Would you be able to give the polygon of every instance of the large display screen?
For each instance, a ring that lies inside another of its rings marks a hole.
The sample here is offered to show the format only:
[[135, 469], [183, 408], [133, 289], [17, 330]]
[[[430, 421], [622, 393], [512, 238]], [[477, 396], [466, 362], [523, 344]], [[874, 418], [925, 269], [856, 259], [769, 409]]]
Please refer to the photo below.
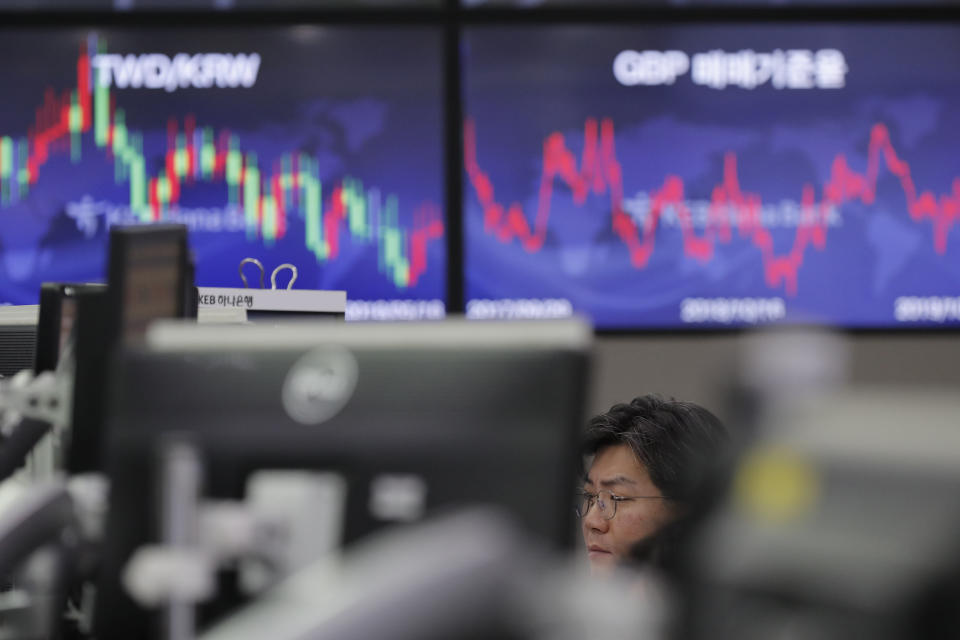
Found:
[[338, 9], [423, 8], [439, 7], [443, 0], [0, 0], [0, 10], [23, 11], [61, 10], [132, 11], [142, 10], [153, 11], [205, 11], [254, 10], [261, 11], [302, 9], [307, 10]]
[[[815, 6], [834, 6], [841, 5], [846, 8], [861, 6], [871, 7], [881, 5], [899, 5], [905, 7], [910, 4], [904, 0], [845, 0], [841, 2], [834, 0], [459, 0], [464, 8], [510, 8], [525, 9], [548, 8], [577, 8], [593, 10], [608, 8], [644, 8], [665, 7], [686, 9], [691, 8], [733, 7], [742, 8], [774, 8], [796, 6], [808, 7]], [[960, 0], [925, 0], [919, 4], [927, 7], [957, 5]]]
[[644, 27], [598, 26], [474, 27], [467, 32], [464, 137], [466, 310], [471, 317], [542, 317], [580, 311], [590, 315], [598, 327], [613, 329], [744, 327], [762, 323], [810, 323], [855, 328], [960, 324], [960, 48], [960, 29], [956, 25], [726, 24], [711, 26], [688, 23]]
[[[21, 29], [0, 31], [0, 51], [13, 62], [0, 72], [5, 92], [0, 105], [0, 303], [36, 303], [42, 281], [93, 281], [105, 278], [107, 227], [115, 223], [186, 223], [200, 286], [242, 286], [237, 265], [246, 257], [258, 258], [268, 273], [283, 263], [293, 263], [300, 271], [295, 288], [347, 290], [349, 316], [363, 320], [443, 316], [446, 263], [444, 239], [441, 40], [438, 28], [296, 26], [268, 28]], [[251, 268], [247, 278], [257, 284], [258, 274]]]

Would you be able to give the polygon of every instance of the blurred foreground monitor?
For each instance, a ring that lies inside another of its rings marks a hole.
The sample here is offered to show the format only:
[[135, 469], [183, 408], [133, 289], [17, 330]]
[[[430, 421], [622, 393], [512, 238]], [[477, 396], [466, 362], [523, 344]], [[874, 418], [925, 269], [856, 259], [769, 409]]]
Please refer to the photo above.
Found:
[[[144, 544], [162, 542], [169, 525], [164, 519], [161, 453], [173, 437], [194, 450], [203, 499], [242, 499], [253, 473], [268, 470], [305, 470], [337, 473], [346, 489], [339, 504], [318, 515], [325, 527], [343, 525], [332, 534], [347, 545], [384, 526], [415, 521], [450, 508], [474, 504], [500, 505], [527, 532], [545, 541], [545, 548], [564, 549], [572, 545], [574, 528], [570, 498], [576, 478], [578, 433], [582, 421], [591, 329], [581, 321], [547, 323], [469, 323], [465, 321], [397, 325], [310, 323], [267, 326], [156, 325], [148, 332], [146, 346], [126, 352], [118, 364], [110, 403], [108, 473], [112, 488], [96, 623], [102, 637], [140, 637], [147, 627], [143, 612], [123, 591], [118, 579], [134, 551]], [[207, 608], [211, 615], [227, 610], [239, 597], [225, 588]]]
[[858, 637], [883, 639], [959, 637], [960, 621], [956, 608], [960, 600], [960, 397], [954, 389], [855, 387], [845, 383], [842, 343], [829, 333], [764, 337], [750, 344], [741, 374], [752, 399], [743, 449], [729, 476], [728, 492], [692, 539], [679, 571], [684, 615], [678, 617], [678, 638], [766, 638], [825, 639]]

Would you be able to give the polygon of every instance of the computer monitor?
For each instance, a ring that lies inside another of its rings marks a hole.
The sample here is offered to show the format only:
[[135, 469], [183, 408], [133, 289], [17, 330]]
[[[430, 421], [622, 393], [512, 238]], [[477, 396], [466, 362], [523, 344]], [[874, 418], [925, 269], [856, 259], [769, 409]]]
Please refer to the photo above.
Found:
[[12, 376], [22, 370], [31, 368], [35, 357], [35, 346], [37, 335], [37, 323], [38, 309], [36, 305], [25, 305], [21, 306], [0, 306], [0, 377]]
[[77, 292], [83, 290], [106, 290], [106, 285], [94, 283], [66, 283], [48, 282], [41, 285], [39, 311], [38, 315], [34, 370], [37, 374], [55, 369], [64, 353], [70, 340], [74, 337], [74, 330], [77, 314]]
[[71, 473], [102, 471], [102, 443], [104, 400], [106, 392], [103, 382], [109, 374], [110, 357], [114, 349], [141, 342], [148, 323], [156, 319], [187, 316], [188, 280], [191, 276], [187, 251], [187, 230], [181, 225], [111, 227], [108, 266], [108, 286], [101, 288], [89, 288], [76, 293], [77, 314], [75, 340], [76, 361], [71, 425], [66, 465]]
[[189, 263], [187, 244], [187, 228], [183, 225], [136, 225], [112, 227], [110, 231], [108, 274], [110, 309], [110, 339], [115, 339], [124, 344], [141, 340], [149, 323], [155, 319], [184, 317], [187, 312]]
[[158, 449], [171, 434], [185, 434], [203, 458], [205, 494], [207, 498], [240, 498], [250, 473], [266, 469], [305, 469], [340, 473], [348, 484], [342, 540], [347, 544], [391, 522], [376, 510], [376, 485], [386, 477], [406, 477], [423, 488], [423, 513], [476, 502], [501, 505], [528, 531], [543, 538], [547, 547], [570, 547], [575, 531], [571, 501], [578, 469], [577, 442], [582, 422], [591, 331], [587, 325], [573, 320], [559, 323], [415, 323], [400, 325], [305, 323], [280, 326], [163, 326], [151, 330], [145, 347], [124, 353], [114, 372], [109, 415], [108, 474], [112, 487], [96, 613], [98, 638], [143, 637], [144, 613], [123, 591], [117, 579], [136, 547], [158, 540]]
[[106, 392], [103, 386], [108, 363], [106, 339], [108, 323], [108, 292], [105, 288], [100, 290], [81, 290], [76, 297], [76, 319], [74, 352], [76, 365], [74, 376], [70, 431], [66, 434], [67, 439], [65, 467], [70, 473], [101, 471], [101, 447], [99, 435], [102, 418], [103, 396]]

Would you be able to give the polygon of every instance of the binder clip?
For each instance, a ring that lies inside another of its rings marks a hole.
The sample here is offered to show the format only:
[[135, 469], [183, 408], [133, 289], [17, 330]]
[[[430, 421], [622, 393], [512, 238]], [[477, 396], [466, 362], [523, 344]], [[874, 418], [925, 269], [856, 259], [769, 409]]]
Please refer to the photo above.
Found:
[[[259, 269], [259, 289], [265, 289], [265, 269], [262, 263], [256, 258], [248, 257], [241, 260], [238, 269], [240, 276], [245, 288], [250, 288], [248, 281], [243, 269], [246, 264], [253, 264]], [[286, 289], [291, 290], [298, 276], [298, 271], [296, 266], [290, 263], [285, 263], [276, 267], [271, 273], [271, 290], [277, 290], [277, 274], [288, 268], [291, 272], [291, 278], [287, 284]]]

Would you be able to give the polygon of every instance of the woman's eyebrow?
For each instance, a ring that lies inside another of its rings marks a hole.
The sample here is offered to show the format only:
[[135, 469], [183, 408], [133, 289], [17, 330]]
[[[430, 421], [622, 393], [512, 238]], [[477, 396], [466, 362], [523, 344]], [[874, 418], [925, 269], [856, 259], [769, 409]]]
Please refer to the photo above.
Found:
[[634, 485], [638, 484], [634, 480], [622, 475], [619, 475], [612, 478], [602, 480], [599, 484], [603, 487], [607, 487], [623, 485]]

